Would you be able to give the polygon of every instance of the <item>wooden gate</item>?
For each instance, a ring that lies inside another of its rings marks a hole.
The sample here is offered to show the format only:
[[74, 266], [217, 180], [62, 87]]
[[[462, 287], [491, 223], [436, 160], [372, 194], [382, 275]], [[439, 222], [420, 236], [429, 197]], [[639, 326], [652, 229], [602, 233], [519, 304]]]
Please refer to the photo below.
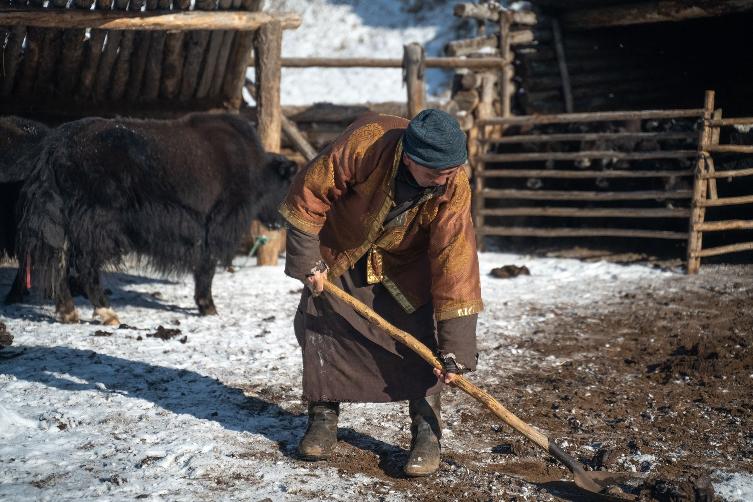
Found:
[[700, 269], [701, 258], [739, 252], [753, 249], [753, 241], [723, 245], [704, 249], [702, 245], [703, 232], [753, 229], [753, 220], [737, 219], [706, 221], [706, 212], [725, 207], [753, 204], [753, 194], [719, 197], [718, 183], [728, 183], [737, 177], [753, 176], [753, 162], [747, 167], [718, 171], [715, 168], [714, 154], [753, 154], [753, 146], [743, 145], [719, 144], [721, 127], [736, 126], [753, 126], [753, 117], [723, 119], [721, 110], [714, 111], [714, 91], [707, 91], [706, 95], [703, 126], [699, 141], [699, 154], [696, 167], [689, 240], [687, 253], [688, 259], [688, 273], [695, 273]]

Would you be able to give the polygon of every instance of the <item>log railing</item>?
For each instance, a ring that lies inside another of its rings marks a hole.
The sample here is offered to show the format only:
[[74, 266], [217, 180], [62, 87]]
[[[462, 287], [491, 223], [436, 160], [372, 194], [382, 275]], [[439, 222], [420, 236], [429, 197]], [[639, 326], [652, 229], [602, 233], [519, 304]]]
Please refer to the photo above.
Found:
[[721, 110], [714, 111], [714, 91], [707, 91], [705, 107], [703, 128], [699, 135], [699, 154], [696, 166], [690, 233], [688, 243], [688, 273], [697, 273], [700, 267], [701, 258], [753, 250], [753, 241], [703, 248], [703, 233], [736, 230], [753, 230], [753, 220], [743, 220], [737, 219], [706, 221], [707, 211], [713, 208], [753, 204], [753, 195], [743, 195], [719, 197], [717, 183], [726, 179], [748, 176], [753, 176], [753, 167], [719, 171], [715, 170], [714, 154], [753, 154], [753, 145], [720, 145], [720, 128], [728, 126], [753, 126], [753, 117], [733, 118], [722, 118]]
[[[705, 109], [606, 112], [527, 116], [491, 117], [477, 121], [477, 154], [473, 160], [475, 181], [474, 194], [474, 216], [480, 247], [485, 236], [565, 237], [610, 237], [688, 240], [688, 231], [680, 231], [670, 222], [690, 218], [693, 193], [690, 189], [670, 189], [655, 180], [691, 179], [695, 170], [682, 166], [698, 156], [697, 135], [689, 123], [686, 131], [644, 131], [640, 125], [646, 120], [701, 120]], [[589, 131], [532, 134], [531, 129], [542, 126], [573, 123], [595, 124], [613, 123], [615, 131], [599, 132]], [[580, 190], [512, 188], [530, 179], [546, 180], [553, 179], [568, 183], [581, 183]], [[630, 188], [597, 188], [596, 179], [608, 185], [620, 180], [630, 182]], [[597, 169], [592, 164], [602, 158], [608, 163], [620, 162], [620, 167]], [[646, 151], [636, 151], [629, 147], [638, 141], [651, 142], [653, 146]], [[553, 219], [567, 218], [580, 222], [569, 227], [552, 224]], [[516, 224], [514, 217], [536, 218], [534, 222], [550, 221], [534, 227], [531, 222]], [[651, 168], [634, 166], [633, 161], [654, 161]], [[505, 147], [505, 153], [493, 153], [489, 150], [494, 146]], [[642, 222], [652, 221], [651, 228], [640, 228]], [[584, 162], [583, 168], [574, 167], [572, 162]], [[595, 217], [601, 223], [588, 223]], [[555, 151], [542, 150], [541, 146]]]
[[[753, 159], [747, 166], [736, 169], [715, 170], [714, 155], [753, 154], [753, 145], [719, 144], [720, 128], [730, 126], [753, 126], [753, 118], [722, 118], [721, 110], [714, 110], [714, 92], [707, 90], [704, 108], [680, 110], [650, 110], [505, 117], [492, 117], [476, 121], [477, 153], [473, 159], [475, 183], [473, 212], [480, 248], [485, 236], [566, 237], [612, 237], [687, 240], [687, 273], [697, 273], [702, 258], [744, 251], [753, 250], [753, 241], [703, 248], [703, 233], [753, 229], [753, 220], [737, 219], [706, 221], [708, 211], [724, 207], [753, 204], [753, 194], [719, 195], [717, 184], [726, 180], [753, 175]], [[504, 180], [556, 180], [569, 183], [598, 178], [608, 184], [615, 180], [633, 180], [629, 190], [562, 190], [522, 189]], [[623, 122], [630, 130], [599, 132], [531, 133], [531, 129], [544, 124]], [[699, 131], [643, 131], [640, 124], [645, 120], [697, 120], [700, 125]], [[556, 225], [538, 226], [495, 223], [516, 217], [581, 219], [572, 229]], [[646, 185], [651, 179], [672, 180], [693, 178], [692, 189], [664, 188]], [[600, 158], [623, 163], [616, 169], [573, 168], [571, 163], [577, 161], [589, 163]], [[650, 228], [632, 228], [652, 219], [669, 222], [685, 219], [689, 221], [688, 232], [655, 224]], [[510, 149], [544, 146], [556, 151], [489, 153], [494, 146]], [[650, 141], [654, 146], [647, 151], [633, 151], [630, 141]], [[651, 168], [637, 168], [628, 161], [656, 161]], [[588, 218], [618, 222], [623, 225], [588, 224]], [[562, 151], [563, 145], [580, 143], [581, 150]], [[694, 169], [675, 164], [692, 160], [696, 163]], [[600, 145], [599, 149], [585, 147], [590, 143]], [[656, 207], [639, 207], [653, 202]], [[519, 130], [528, 132], [514, 134], [510, 131]], [[514, 201], [506, 205], [500, 201]]]

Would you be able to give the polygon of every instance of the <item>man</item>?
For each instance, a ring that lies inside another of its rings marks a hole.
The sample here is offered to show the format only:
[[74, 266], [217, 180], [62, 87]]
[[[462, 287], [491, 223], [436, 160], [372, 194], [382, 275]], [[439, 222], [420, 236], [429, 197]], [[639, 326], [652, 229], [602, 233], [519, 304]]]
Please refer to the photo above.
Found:
[[[475, 369], [477, 355], [475, 337], [477, 314], [482, 308], [475, 237], [470, 214], [471, 190], [463, 167], [467, 160], [466, 138], [454, 118], [441, 111], [430, 109], [419, 113], [410, 123], [403, 118], [369, 113], [359, 119], [299, 173], [279, 211], [289, 223], [285, 273], [309, 285], [304, 289], [293, 327], [303, 353], [303, 396], [309, 403], [309, 424], [298, 450], [303, 458], [314, 460], [327, 459], [335, 449], [339, 402], [383, 402], [408, 400], [412, 435], [411, 452], [403, 471], [411, 477], [431, 474], [439, 467], [441, 430], [440, 393], [443, 384], [451, 382], [455, 374]], [[351, 307], [321, 290], [326, 279], [376, 310], [382, 317], [438, 352], [446, 370], [440, 372], [353, 311]]]

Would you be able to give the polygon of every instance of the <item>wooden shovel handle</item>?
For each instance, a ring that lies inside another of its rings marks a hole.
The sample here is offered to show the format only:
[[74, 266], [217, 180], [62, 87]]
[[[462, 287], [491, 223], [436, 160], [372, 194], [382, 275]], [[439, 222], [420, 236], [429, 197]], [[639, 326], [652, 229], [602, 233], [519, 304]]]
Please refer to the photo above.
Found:
[[[405, 345], [416, 353], [429, 364], [438, 369], [443, 369], [442, 363], [430, 349], [410, 334], [394, 326], [365, 304], [342, 290], [330, 282], [325, 281], [324, 290], [353, 307], [357, 312], [388, 333], [391, 337]], [[456, 375], [452, 384], [459, 388], [480, 402], [488, 409], [507, 424], [519, 432], [546, 451], [551, 454], [550, 442], [547, 437], [524, 422], [507, 409], [492, 396], [472, 383], [462, 375]], [[567, 464], [559, 455], [555, 455], [560, 460]]]

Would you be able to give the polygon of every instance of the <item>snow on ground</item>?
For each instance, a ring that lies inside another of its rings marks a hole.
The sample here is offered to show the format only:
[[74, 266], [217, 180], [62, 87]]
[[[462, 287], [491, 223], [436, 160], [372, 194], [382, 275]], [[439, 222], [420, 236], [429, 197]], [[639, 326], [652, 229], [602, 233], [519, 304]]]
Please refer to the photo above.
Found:
[[[283, 36], [282, 57], [364, 57], [402, 59], [404, 45], [414, 42], [423, 44], [428, 56], [440, 56], [445, 43], [456, 38], [454, 28], [459, 21], [452, 14], [452, 2], [427, 2], [416, 14], [409, 10], [411, 2], [396, 0], [266, 0], [264, 10], [274, 12], [296, 12], [302, 17], [302, 26], [295, 30], [286, 30]], [[282, 68], [281, 101], [283, 105], [303, 105], [319, 102], [346, 104], [373, 102], [405, 101], [406, 95], [401, 69], [337, 68]], [[429, 99], [438, 99], [448, 92], [448, 72], [430, 68], [426, 73]], [[253, 78], [253, 70], [249, 70], [249, 77]]]
[[[148, 277], [138, 269], [106, 275], [105, 283], [112, 291], [113, 304], [128, 327], [114, 330], [87, 321], [75, 326], [52, 322], [53, 308], [48, 304], [2, 307], [2, 320], [15, 337], [14, 345], [0, 353], [0, 500], [56, 500], [148, 498], [156, 500], [215, 500], [221, 498], [308, 500], [314, 498], [330, 500], [347, 499], [354, 488], [377, 483], [368, 476], [343, 477], [332, 468], [319, 477], [311, 477], [305, 465], [294, 459], [295, 447], [306, 425], [300, 395], [300, 355], [292, 329], [292, 317], [298, 301], [301, 284], [283, 275], [282, 267], [255, 267], [252, 260], [236, 259], [236, 273], [218, 271], [213, 292], [221, 315], [212, 318], [196, 316], [191, 279], [168, 280]], [[551, 312], [605, 300], [619, 291], [678, 278], [680, 274], [661, 272], [640, 265], [626, 266], [495, 253], [481, 253], [482, 288], [487, 310], [480, 316], [481, 363], [476, 378], [483, 383], [499, 371], [484, 364], [483, 352], [524, 331], [536, 319], [516, 314], [533, 309]], [[403, 403], [380, 405], [349, 405], [340, 425], [390, 443], [405, 424], [383, 423], [383, 415]], [[485, 275], [492, 267], [514, 263], [528, 265], [532, 274], [507, 281]], [[147, 336], [159, 326], [181, 330], [181, 335], [167, 341]], [[527, 362], [524, 354], [510, 352], [508, 370]], [[0, 269], [0, 288], [5, 290], [12, 280], [11, 268]], [[88, 318], [92, 309], [79, 299], [82, 317]], [[453, 448], [450, 430], [447, 447]]]

